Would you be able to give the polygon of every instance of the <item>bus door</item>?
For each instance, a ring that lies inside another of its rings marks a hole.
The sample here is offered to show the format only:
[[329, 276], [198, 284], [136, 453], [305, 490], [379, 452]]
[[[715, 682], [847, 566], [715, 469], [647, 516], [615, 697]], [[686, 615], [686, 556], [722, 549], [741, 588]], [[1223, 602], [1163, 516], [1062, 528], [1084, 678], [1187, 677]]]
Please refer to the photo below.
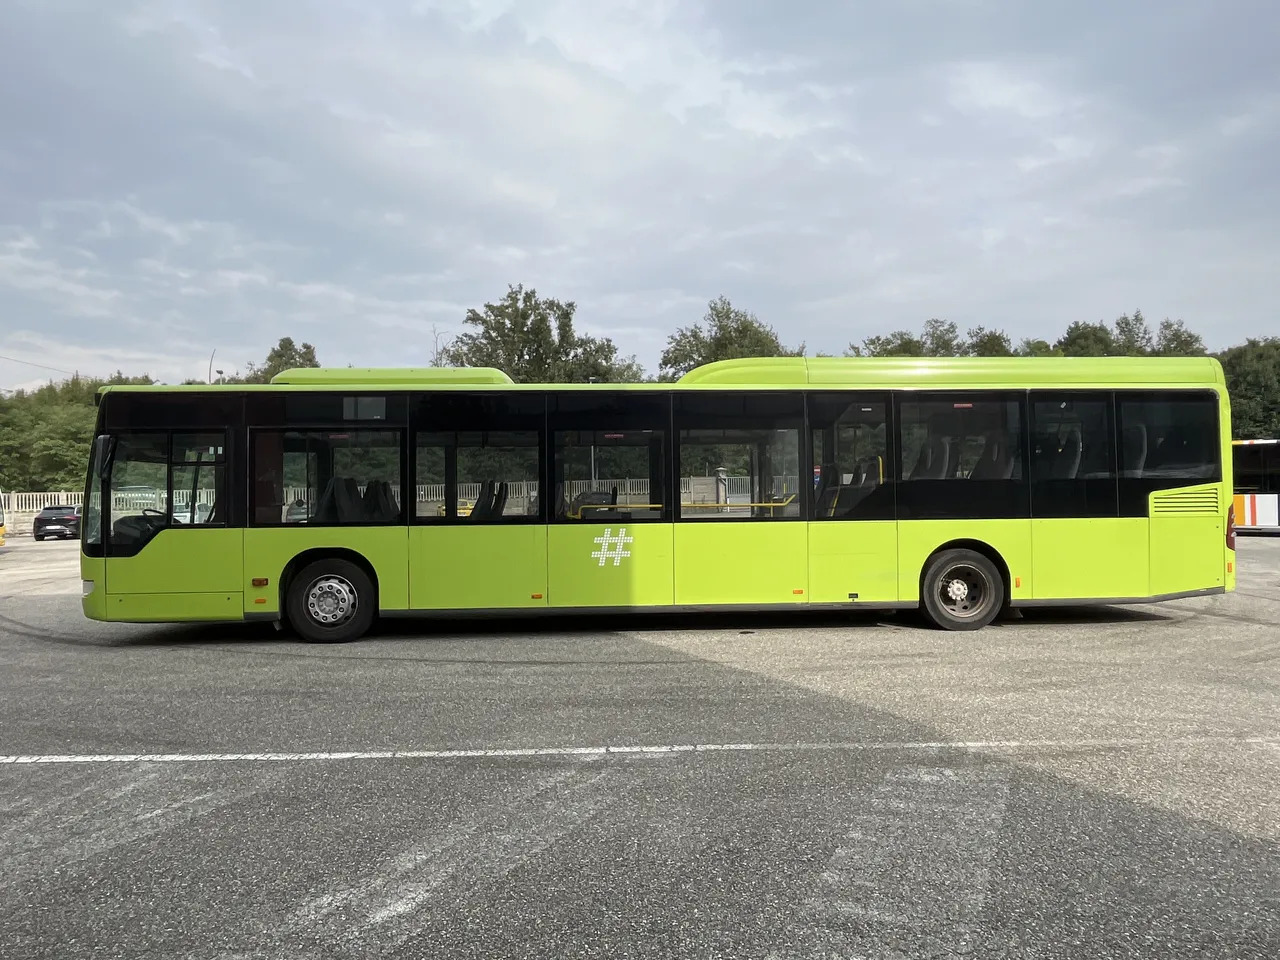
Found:
[[809, 524], [809, 559], [810, 601], [816, 603], [882, 603], [898, 601], [898, 549], [893, 479], [888, 450], [889, 398], [887, 394], [839, 392], [809, 396], [809, 421], [814, 470], [812, 519]]
[[673, 601], [672, 507], [666, 439], [669, 435], [670, 409], [667, 396], [595, 392], [587, 394], [557, 394], [549, 398], [548, 420], [551, 431], [551, 486], [548, 502], [548, 585], [550, 606], [564, 608], [668, 607]]
[[809, 598], [808, 530], [802, 516], [801, 439], [803, 428], [803, 396], [800, 392], [744, 393], [718, 391], [680, 394], [674, 398], [680, 485], [679, 518], [675, 532], [675, 603], [679, 606], [741, 605], [746, 606], [806, 603]]
[[545, 408], [541, 395], [508, 394], [433, 395], [423, 399], [414, 418], [418, 426], [415, 443], [417, 493], [414, 522], [409, 531], [410, 607], [419, 610], [470, 610], [538, 608], [547, 605], [547, 535], [539, 493]]
[[[99, 535], [105, 539], [105, 588], [113, 615], [121, 619], [206, 619], [212, 617], [241, 617], [243, 530], [229, 526], [226, 431], [204, 430], [188, 432], [152, 431], [120, 434], [112, 437], [102, 465], [106, 473], [102, 487], [106, 523]], [[97, 526], [98, 516], [86, 516], [82, 522]], [[98, 510], [97, 497], [91, 494], [90, 511]]]

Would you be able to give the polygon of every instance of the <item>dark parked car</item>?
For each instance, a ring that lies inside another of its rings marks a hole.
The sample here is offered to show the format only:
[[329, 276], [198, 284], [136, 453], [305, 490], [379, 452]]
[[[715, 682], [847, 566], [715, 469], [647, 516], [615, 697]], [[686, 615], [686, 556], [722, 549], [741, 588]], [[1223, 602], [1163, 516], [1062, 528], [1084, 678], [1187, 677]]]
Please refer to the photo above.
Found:
[[38, 542], [52, 536], [61, 539], [79, 537], [81, 516], [77, 507], [69, 505], [57, 505], [44, 507], [33, 520], [33, 536]]

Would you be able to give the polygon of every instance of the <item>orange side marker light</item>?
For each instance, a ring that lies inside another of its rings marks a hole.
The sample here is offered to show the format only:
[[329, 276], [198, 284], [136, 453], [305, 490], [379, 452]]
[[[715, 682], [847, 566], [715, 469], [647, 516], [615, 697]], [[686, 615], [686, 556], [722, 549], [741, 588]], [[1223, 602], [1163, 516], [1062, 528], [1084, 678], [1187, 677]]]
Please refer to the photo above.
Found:
[[263, 587], [267, 586], [269, 582], [268, 578], [253, 578], [251, 581], [253, 587]]

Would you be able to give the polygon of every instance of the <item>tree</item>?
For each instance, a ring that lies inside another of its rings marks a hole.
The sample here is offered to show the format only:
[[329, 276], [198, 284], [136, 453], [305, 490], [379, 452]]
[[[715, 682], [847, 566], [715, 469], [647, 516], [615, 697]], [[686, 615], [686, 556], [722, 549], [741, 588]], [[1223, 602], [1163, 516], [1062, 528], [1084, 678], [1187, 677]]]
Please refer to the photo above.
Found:
[[1009, 337], [1001, 331], [988, 331], [981, 326], [970, 329], [963, 338], [955, 322], [932, 318], [925, 323], [919, 336], [905, 330], [897, 330], [885, 335], [875, 335], [865, 338], [861, 345], [850, 344], [845, 352], [845, 356], [869, 356], [950, 357], [971, 355], [990, 356], [1009, 355]]
[[1061, 355], [1071, 357], [1097, 357], [1114, 355], [1116, 350], [1115, 338], [1110, 327], [1104, 322], [1089, 323], [1082, 321], [1076, 321], [1069, 325], [1064, 335], [1055, 342], [1054, 347]]
[[1114, 322], [1114, 354], [1122, 356], [1145, 356], [1152, 353], [1154, 345], [1152, 334], [1140, 310], [1135, 310], [1133, 315], [1124, 314]]
[[1015, 352], [1018, 356], [1036, 357], [1059, 356], [1063, 355], [1061, 350], [1042, 339], [1024, 338], [1019, 344]]
[[643, 379], [643, 370], [633, 357], [620, 357], [612, 339], [579, 335], [574, 329], [575, 303], [539, 297], [534, 289], [517, 285], [509, 287], [505, 296], [497, 303], [487, 303], [479, 310], [469, 309], [463, 321], [470, 329], [439, 350], [439, 359], [447, 366], [483, 366], [499, 368], [518, 382], [634, 382]]
[[733, 307], [727, 297], [721, 296], [709, 302], [707, 311], [701, 322], [679, 329], [670, 336], [660, 359], [659, 380], [675, 380], [696, 367], [716, 361], [738, 358], [804, 356], [805, 344], [794, 347], [785, 346], [773, 328], [758, 319], [753, 313]]
[[283, 337], [268, 353], [263, 364], [248, 363], [248, 373], [242, 378], [227, 378], [226, 382], [267, 383], [277, 374], [289, 369], [300, 368], [314, 368], [319, 366], [314, 346], [308, 343], [296, 345], [291, 337]]
[[1167, 318], [1161, 321], [1155, 340], [1154, 353], [1160, 356], [1204, 356], [1207, 352], [1201, 336], [1187, 329], [1182, 320], [1173, 321]]
[[860, 357], [864, 356], [871, 357], [898, 356], [917, 357], [926, 356], [924, 340], [905, 330], [897, 330], [885, 335], [876, 335], [865, 338], [861, 345], [850, 343], [845, 352], [845, 356]]
[[995, 330], [989, 331], [980, 325], [968, 331], [965, 339], [964, 350], [965, 355], [980, 357], [1005, 357], [1012, 356], [1014, 352], [1009, 336], [1003, 330]]
[[1222, 365], [1232, 406], [1232, 427], [1234, 437], [1242, 439], [1269, 439], [1280, 438], [1280, 336], [1261, 339], [1250, 338], [1243, 344], [1229, 348], [1216, 355]]

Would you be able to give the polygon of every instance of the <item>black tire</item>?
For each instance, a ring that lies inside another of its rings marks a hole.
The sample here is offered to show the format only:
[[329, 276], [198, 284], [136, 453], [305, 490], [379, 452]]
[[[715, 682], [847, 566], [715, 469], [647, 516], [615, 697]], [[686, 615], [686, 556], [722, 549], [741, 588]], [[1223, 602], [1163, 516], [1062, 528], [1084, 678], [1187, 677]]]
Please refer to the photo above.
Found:
[[1000, 572], [989, 558], [975, 551], [961, 548], [946, 550], [935, 555], [926, 563], [921, 580], [921, 606], [927, 618], [937, 627], [953, 631], [976, 630], [986, 626], [1000, 614], [1005, 604], [1005, 588]]
[[286, 610], [289, 623], [304, 641], [316, 643], [338, 643], [356, 640], [367, 632], [374, 620], [376, 599], [373, 583], [363, 569], [350, 561], [334, 558], [310, 562], [293, 576], [287, 589]]
[[34, 540], [37, 542], [42, 542], [45, 538], [44, 536], [38, 535], [34, 535]]

